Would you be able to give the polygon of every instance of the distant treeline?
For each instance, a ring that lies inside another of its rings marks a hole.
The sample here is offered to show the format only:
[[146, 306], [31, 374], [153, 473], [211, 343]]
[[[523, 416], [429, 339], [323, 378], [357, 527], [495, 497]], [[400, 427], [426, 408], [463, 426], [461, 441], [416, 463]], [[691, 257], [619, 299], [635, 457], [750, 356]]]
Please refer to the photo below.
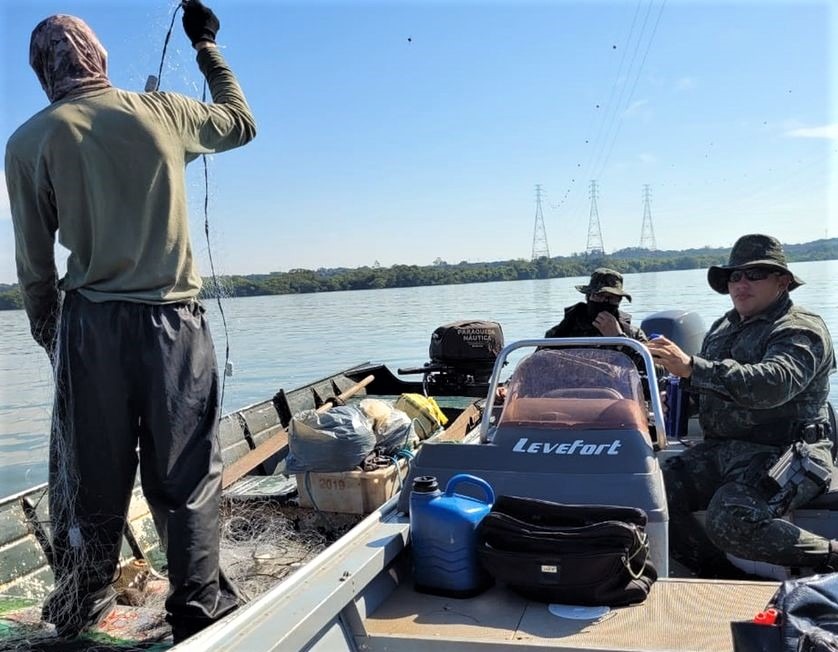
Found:
[[[403, 265], [308, 270], [302, 269], [256, 275], [219, 277], [218, 284], [222, 295], [236, 297], [406, 287], [569, 277], [589, 275], [594, 268], [605, 266], [627, 273], [679, 270], [703, 268], [728, 261], [729, 248], [705, 248], [698, 249], [657, 251], [634, 248], [623, 249], [608, 255], [594, 255], [578, 254], [565, 257], [541, 258], [533, 261], [521, 259], [495, 262], [471, 263], [464, 261], [454, 264], [438, 259], [429, 266]], [[838, 237], [793, 245], [784, 245], [789, 260], [793, 262], [838, 259]], [[0, 285], [0, 309], [22, 309], [21, 297], [17, 285]], [[216, 287], [211, 278], [205, 278], [202, 296], [207, 299], [216, 296]]]

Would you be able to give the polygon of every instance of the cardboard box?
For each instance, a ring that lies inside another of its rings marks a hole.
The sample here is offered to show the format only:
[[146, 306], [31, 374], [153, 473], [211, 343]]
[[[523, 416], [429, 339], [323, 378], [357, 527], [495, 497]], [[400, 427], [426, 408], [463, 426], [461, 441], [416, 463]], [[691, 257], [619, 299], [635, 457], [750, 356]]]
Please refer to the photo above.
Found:
[[345, 472], [327, 473], [309, 473], [308, 482], [305, 474], [296, 474], [300, 506], [331, 512], [361, 514], [370, 513], [396, 494], [407, 475], [406, 463], [404, 459], [399, 459], [398, 466], [392, 465], [371, 471], [354, 470]]

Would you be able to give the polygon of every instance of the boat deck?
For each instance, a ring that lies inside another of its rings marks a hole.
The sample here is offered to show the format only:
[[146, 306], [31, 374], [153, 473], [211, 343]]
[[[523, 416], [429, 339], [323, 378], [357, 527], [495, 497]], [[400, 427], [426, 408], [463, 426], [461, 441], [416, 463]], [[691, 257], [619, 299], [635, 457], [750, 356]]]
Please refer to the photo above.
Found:
[[549, 605], [527, 600], [499, 585], [471, 599], [455, 599], [414, 592], [410, 568], [407, 517], [393, 511], [396, 498], [358, 525], [353, 536], [337, 542], [292, 577], [215, 626], [201, 632], [183, 645], [184, 652], [259, 650], [309, 650], [313, 652], [461, 652], [567, 650], [594, 650], [620, 652], [656, 652], [660, 651], [727, 652], [733, 649], [730, 622], [748, 620], [764, 609], [779, 586], [779, 581], [762, 582], [671, 578], [658, 579], [643, 604], [613, 609], [595, 621], [554, 616]]
[[749, 620], [766, 605], [779, 585], [772, 582], [710, 581], [689, 579], [665, 579], [655, 583], [647, 600], [639, 605], [613, 609], [597, 620], [577, 620], [553, 615], [546, 604], [528, 601], [503, 588], [495, 587], [474, 598], [464, 600], [440, 597], [415, 592], [408, 583], [399, 586], [378, 609], [364, 620], [365, 637], [356, 637], [357, 648], [371, 652], [397, 651], [406, 652], [456, 650], [540, 650], [544, 649], [637, 651], [682, 650], [729, 652], [732, 648], [729, 622], [737, 620]]

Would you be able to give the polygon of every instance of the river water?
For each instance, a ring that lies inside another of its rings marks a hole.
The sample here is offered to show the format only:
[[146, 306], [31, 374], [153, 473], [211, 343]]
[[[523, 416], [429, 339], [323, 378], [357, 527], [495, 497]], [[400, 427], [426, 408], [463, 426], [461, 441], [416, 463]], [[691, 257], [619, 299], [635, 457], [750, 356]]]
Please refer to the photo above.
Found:
[[[563, 307], [582, 299], [574, 288], [588, 278], [574, 278], [228, 299], [222, 303], [228, 326], [233, 376], [226, 379], [224, 411], [231, 411], [270, 397], [281, 387], [289, 389], [365, 361], [384, 362], [396, 367], [419, 366], [426, 361], [431, 332], [439, 325], [461, 319], [488, 319], [500, 322], [507, 342], [540, 336], [561, 318]], [[44, 353], [31, 339], [23, 311], [0, 311], [0, 380], [0, 497], [45, 481], [51, 398], [51, 371]], [[729, 297], [716, 294], [707, 285], [705, 269], [625, 275], [625, 287], [634, 297], [627, 307], [637, 324], [651, 313], [672, 308], [697, 311], [707, 326], [731, 306]], [[838, 260], [792, 264], [792, 270], [808, 283], [792, 293], [795, 302], [820, 312], [833, 334], [838, 334], [838, 306], [833, 280], [838, 278]], [[207, 304], [219, 356], [223, 364], [225, 336], [215, 301]], [[833, 375], [831, 399], [838, 405], [838, 375]]]

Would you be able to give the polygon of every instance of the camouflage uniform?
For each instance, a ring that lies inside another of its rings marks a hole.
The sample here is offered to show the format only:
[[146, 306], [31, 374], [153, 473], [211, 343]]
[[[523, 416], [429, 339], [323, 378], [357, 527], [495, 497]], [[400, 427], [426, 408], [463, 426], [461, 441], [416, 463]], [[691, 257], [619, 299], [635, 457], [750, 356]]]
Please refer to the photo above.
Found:
[[[706, 440], [663, 465], [670, 516], [670, 538], [673, 557], [704, 575], [715, 575], [728, 565], [721, 551], [748, 559], [795, 567], [817, 567], [826, 562], [830, 542], [778, 517], [810, 501], [826, 488], [808, 479], [791, 500], [781, 505], [770, 502], [771, 491], [762, 488], [766, 472], [793, 441], [798, 440], [803, 424], [828, 422], [827, 402], [830, 374], [836, 369], [831, 337], [821, 317], [794, 305], [786, 292], [765, 312], [743, 320], [734, 309], [713, 324], [706, 337], [699, 355], [694, 357], [690, 391], [698, 396], [699, 418]], [[830, 441], [821, 440], [811, 445], [811, 457], [831, 470], [833, 466]], [[706, 535], [691, 512], [706, 509]]]
[[[593, 324], [593, 318], [589, 315], [587, 303], [581, 302], [565, 308], [565, 315], [562, 321], [551, 328], [545, 333], [545, 337], [551, 338], [568, 337], [598, 337], [602, 334]], [[622, 311], [618, 311], [617, 320], [623, 333], [630, 338], [643, 342], [649, 341], [642, 329], [631, 324], [631, 315]]]
[[[623, 290], [623, 277], [618, 271], [607, 268], [598, 268], [592, 273], [589, 283], [585, 285], [576, 286], [577, 290], [589, 298], [589, 302], [581, 302], [565, 308], [565, 315], [561, 322], [549, 329], [545, 334], [546, 338], [602, 336], [600, 332], [593, 324], [596, 313], [591, 315], [589, 309], [591, 295], [600, 293], [623, 297], [631, 301], [631, 295]], [[639, 341], [649, 341], [641, 329], [631, 325], [631, 316], [613, 306], [601, 306], [616, 317], [621, 329], [625, 335]]]
[[[585, 302], [580, 302], [566, 308], [563, 320], [545, 332], [545, 338], [585, 337], [602, 337], [601, 332], [594, 326], [593, 321], [596, 316], [598, 304], [589, 300]], [[631, 295], [623, 290], [623, 276], [618, 272], [608, 268], [597, 268], [592, 274], [589, 284], [575, 287], [578, 291], [588, 296], [598, 293], [611, 294], [624, 297], [631, 301]], [[642, 329], [631, 324], [631, 315], [620, 310], [613, 306], [601, 306], [615, 316], [622, 332], [625, 336], [641, 342], [647, 342], [648, 338]], [[638, 369], [645, 370], [645, 364], [642, 358], [632, 349], [625, 348], [624, 352], [630, 357]], [[659, 380], [665, 376], [665, 370], [661, 367], [656, 367]]]

